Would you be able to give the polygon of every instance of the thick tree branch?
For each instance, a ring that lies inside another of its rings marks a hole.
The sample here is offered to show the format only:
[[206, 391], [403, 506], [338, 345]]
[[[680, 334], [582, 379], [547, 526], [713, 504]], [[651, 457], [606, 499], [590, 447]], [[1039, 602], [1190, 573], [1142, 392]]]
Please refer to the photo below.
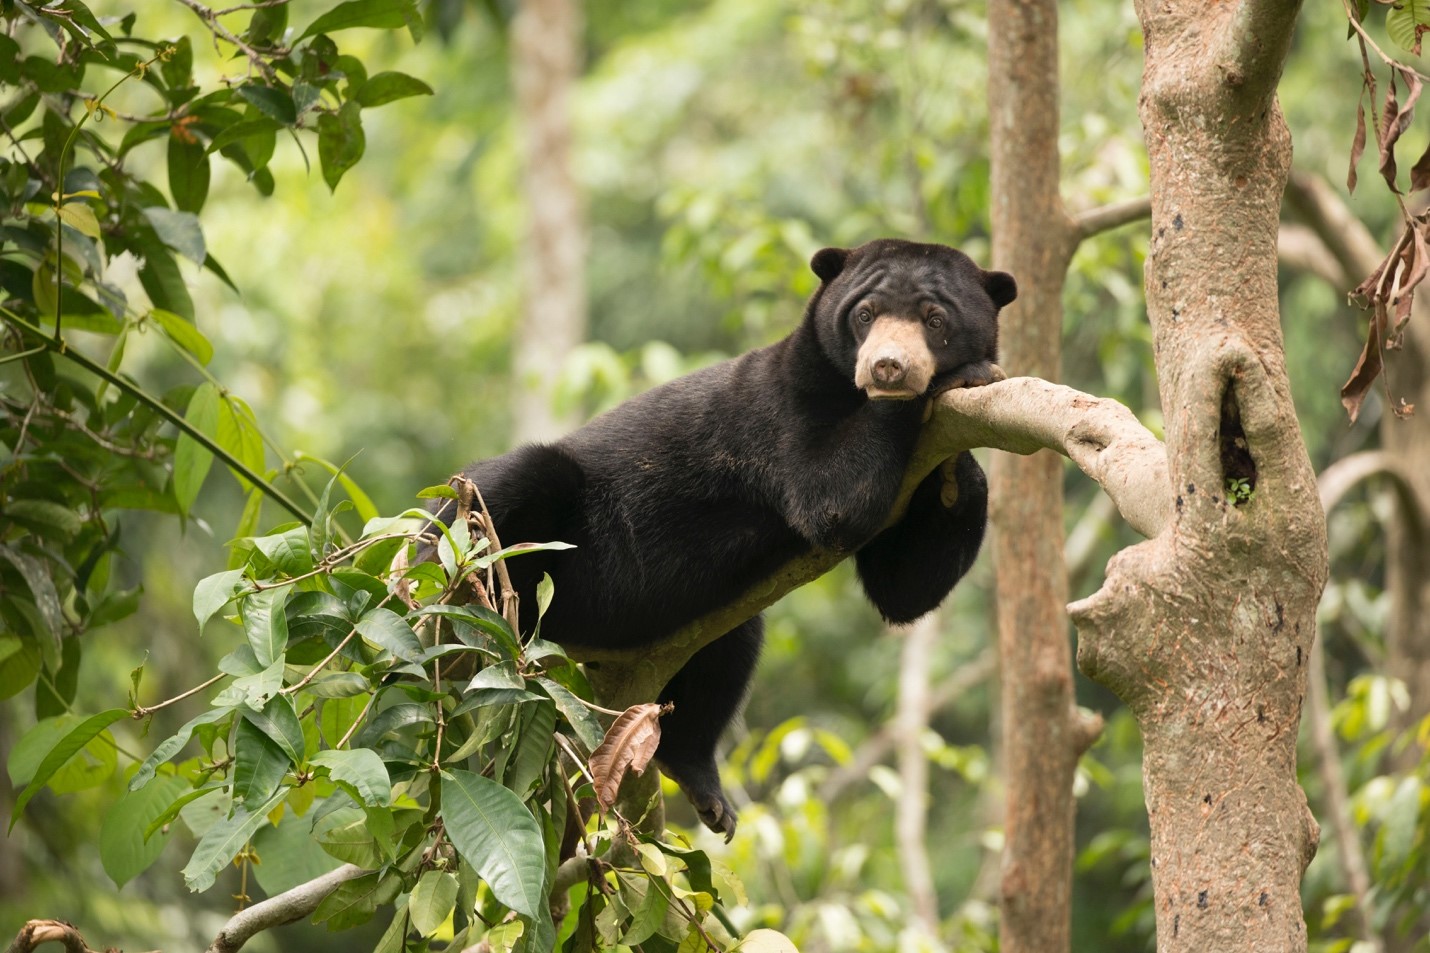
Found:
[[[1047, 448], [1067, 456], [1105, 489], [1125, 519], [1141, 534], [1153, 536], [1169, 523], [1171, 495], [1163, 446], [1124, 405], [1035, 378], [1015, 378], [982, 387], [950, 391], [938, 398], [906, 474], [901, 501], [892, 518], [897, 519], [916, 485], [942, 461], [968, 448], [991, 447], [1025, 456]], [[603, 705], [616, 708], [654, 699], [667, 681], [696, 651], [764, 609], [795, 588], [823, 575], [849, 554], [817, 550], [791, 562], [720, 609], [692, 623], [657, 645], [625, 652], [574, 646], [568, 650], [573, 658], [587, 663]]]
[[341, 884], [366, 873], [360, 866], [348, 864], [245, 909], [230, 918], [207, 949], [205, 953], [234, 953], [256, 934], [275, 927], [298, 921], [312, 913], [323, 899]]
[[1142, 196], [1076, 213], [1073, 217], [1074, 240], [1079, 243], [1094, 236], [1149, 217], [1151, 205], [1150, 196]]

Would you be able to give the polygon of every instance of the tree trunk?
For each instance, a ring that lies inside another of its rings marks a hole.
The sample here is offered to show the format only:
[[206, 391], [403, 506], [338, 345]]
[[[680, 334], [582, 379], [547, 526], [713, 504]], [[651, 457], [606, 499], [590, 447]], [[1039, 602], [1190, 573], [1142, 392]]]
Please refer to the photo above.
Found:
[[[1066, 953], [1071, 943], [1071, 883], [1074, 843], [1073, 777], [1079, 757], [1096, 736], [1099, 725], [1076, 709], [1065, 605], [1069, 594], [1063, 540], [1062, 459], [1045, 451], [1028, 457], [995, 453], [991, 480], [1001, 681], [1002, 753], [1006, 791], [999, 947], [1008, 953]], [[1003, 311], [1000, 323], [1001, 362], [1011, 371], [1056, 381], [1060, 376], [1063, 284], [1076, 242], [1076, 226], [1064, 211], [1059, 189], [1057, 0], [989, 0], [989, 98], [993, 240], [992, 267], [1013, 273], [1019, 284], [1019, 299]]]
[[1212, 5], [1188, 0], [1138, 0], [1147, 49], [1140, 108], [1151, 164], [1153, 240], [1146, 266], [1146, 295], [1152, 324], [1174, 505], [1173, 522], [1157, 536], [1114, 557], [1101, 591], [1071, 607], [1080, 632], [1079, 663], [1086, 672], [1118, 693], [1136, 715], [1144, 737], [1144, 786], [1151, 827], [1151, 860], [1159, 951], [1302, 951], [1307, 947], [1298, 886], [1319, 838], [1296, 779], [1296, 744], [1317, 602], [1328, 570], [1324, 518], [1287, 383], [1277, 304], [1276, 245], [1279, 205], [1290, 162], [1290, 141], [1275, 95], [1299, 4], [1267, 0]]
[[587, 231], [580, 195], [572, 170], [572, 129], [570, 99], [579, 72], [581, 25], [579, 0], [521, 0], [510, 27], [510, 55], [523, 162], [522, 184], [528, 218], [523, 259], [524, 312], [515, 337], [513, 361], [515, 434], [522, 441], [552, 441], [577, 423], [572, 412], [558, 413], [554, 406], [555, 387], [565, 356], [585, 338], [587, 320], [585, 274]]

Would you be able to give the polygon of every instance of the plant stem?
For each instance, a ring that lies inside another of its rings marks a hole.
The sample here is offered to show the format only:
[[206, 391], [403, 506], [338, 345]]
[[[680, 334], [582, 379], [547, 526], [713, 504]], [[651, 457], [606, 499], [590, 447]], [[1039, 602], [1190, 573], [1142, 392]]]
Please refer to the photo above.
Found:
[[312, 518], [285, 494], [153, 396], [137, 386], [71, 348], [66, 340], [58, 336], [52, 337], [43, 330], [8, 309], [0, 308], [0, 317], [40, 338], [46, 347], [106, 381], [159, 414], [248, 480], [305, 524], [311, 525]]

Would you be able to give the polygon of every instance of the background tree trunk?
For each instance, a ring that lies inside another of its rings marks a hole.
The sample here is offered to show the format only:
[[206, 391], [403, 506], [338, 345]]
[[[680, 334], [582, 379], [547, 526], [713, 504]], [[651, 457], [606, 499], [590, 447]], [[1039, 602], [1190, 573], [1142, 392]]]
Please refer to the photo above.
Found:
[[[1101, 723], [1081, 715], [1075, 703], [1067, 617], [1068, 581], [1064, 558], [1062, 458], [1045, 451], [1028, 457], [994, 453], [991, 481], [1001, 679], [1002, 755], [1006, 788], [1000, 943], [1006, 953], [1062, 953], [1071, 943], [1071, 873], [1075, 845], [1073, 779], [1078, 759], [1095, 738]], [[1001, 362], [1012, 373], [1056, 381], [1061, 377], [1062, 294], [1066, 270], [1076, 243], [1076, 226], [1063, 209], [1060, 193], [1057, 0], [989, 0], [989, 98], [993, 240], [992, 267], [1013, 273], [1019, 284], [1019, 297], [1000, 317]]]
[[580, 193], [572, 171], [572, 129], [570, 99], [580, 70], [581, 14], [578, 0], [521, 0], [510, 27], [510, 53], [523, 160], [522, 184], [528, 217], [523, 256], [523, 314], [515, 338], [513, 361], [514, 395], [514, 433], [520, 442], [552, 440], [576, 425], [574, 410], [559, 414], [553, 404], [556, 381], [566, 355], [585, 339], [587, 320], [585, 273], [587, 229]]
[[1159, 951], [1281, 951], [1307, 948], [1298, 885], [1319, 837], [1296, 779], [1296, 743], [1317, 603], [1328, 570], [1324, 517], [1290, 397], [1277, 306], [1276, 243], [1280, 201], [1290, 163], [1290, 138], [1274, 96], [1299, 4], [1259, 0], [1211, 6], [1180, 0], [1138, 3], [1147, 42], [1140, 112], [1150, 157], [1153, 239], [1145, 271], [1174, 503], [1173, 522], [1154, 538], [1114, 557], [1101, 591], [1071, 607], [1080, 632], [1079, 661], [1085, 671], [1117, 692], [1135, 713], [1144, 737], [1144, 786], [1151, 827], [1151, 861]]

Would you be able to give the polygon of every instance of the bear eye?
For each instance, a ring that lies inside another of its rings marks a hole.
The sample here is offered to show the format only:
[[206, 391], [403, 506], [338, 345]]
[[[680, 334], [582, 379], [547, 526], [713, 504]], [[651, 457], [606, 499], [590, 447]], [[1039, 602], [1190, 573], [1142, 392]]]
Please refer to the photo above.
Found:
[[856, 318], [860, 323], [867, 324], [871, 322], [873, 318], [872, 310], [867, 307], [860, 307], [856, 313]]
[[929, 316], [926, 321], [927, 326], [931, 329], [938, 329], [943, 326], [944, 320], [940, 314], [934, 313]]

